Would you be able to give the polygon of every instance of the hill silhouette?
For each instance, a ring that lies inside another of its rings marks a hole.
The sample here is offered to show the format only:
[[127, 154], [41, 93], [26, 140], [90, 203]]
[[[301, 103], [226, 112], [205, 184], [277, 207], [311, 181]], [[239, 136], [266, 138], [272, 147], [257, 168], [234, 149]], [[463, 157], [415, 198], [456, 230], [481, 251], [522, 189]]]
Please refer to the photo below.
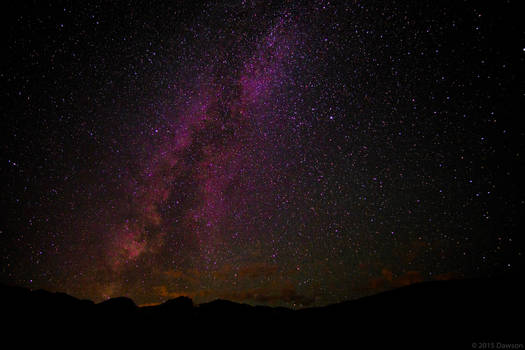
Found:
[[103, 334], [131, 338], [140, 335], [150, 334], [160, 338], [207, 336], [220, 333], [223, 337], [240, 340], [247, 339], [255, 344], [272, 338], [279, 339], [286, 337], [308, 342], [315, 341], [343, 340], [348, 344], [379, 344], [426, 348], [456, 345], [460, 348], [472, 348], [473, 343], [523, 344], [523, 302], [524, 288], [517, 279], [501, 278], [493, 279], [459, 280], [427, 282], [411, 285], [371, 296], [327, 306], [295, 310], [243, 304], [222, 300], [196, 305], [188, 297], [180, 297], [156, 306], [139, 307], [129, 298], [119, 297], [96, 304], [91, 301], [78, 299], [63, 293], [53, 293], [42, 290], [31, 291], [21, 287], [0, 286], [2, 320], [7, 321], [6, 336], [22, 332], [28, 334], [68, 334], [83, 337]]

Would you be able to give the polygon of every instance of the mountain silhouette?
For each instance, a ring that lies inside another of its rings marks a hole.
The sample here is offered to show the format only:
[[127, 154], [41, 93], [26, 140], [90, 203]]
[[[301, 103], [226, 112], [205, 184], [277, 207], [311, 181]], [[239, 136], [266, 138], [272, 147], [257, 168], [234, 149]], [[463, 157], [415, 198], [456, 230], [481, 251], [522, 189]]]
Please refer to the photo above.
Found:
[[523, 344], [523, 302], [524, 288], [515, 277], [488, 279], [438, 281], [415, 284], [359, 299], [326, 306], [293, 310], [280, 307], [254, 306], [223, 300], [217, 300], [195, 306], [190, 298], [180, 297], [156, 306], [138, 307], [131, 299], [123, 297], [115, 298], [96, 304], [91, 301], [78, 299], [63, 293], [53, 293], [42, 290], [31, 291], [24, 288], [0, 285], [1, 311], [2, 318], [8, 326], [4, 329], [7, 336], [15, 334], [68, 334], [83, 338], [103, 334], [131, 339], [140, 335], [151, 334], [155, 338], [200, 339], [219, 334], [226, 339], [250, 341], [254, 344], [272, 339], [292, 338], [304, 342], [342, 340], [347, 344], [365, 344], [402, 345], [406, 348], [410, 347], [429, 348], [446, 346], [450, 348], [472, 348], [472, 344], [479, 343]]

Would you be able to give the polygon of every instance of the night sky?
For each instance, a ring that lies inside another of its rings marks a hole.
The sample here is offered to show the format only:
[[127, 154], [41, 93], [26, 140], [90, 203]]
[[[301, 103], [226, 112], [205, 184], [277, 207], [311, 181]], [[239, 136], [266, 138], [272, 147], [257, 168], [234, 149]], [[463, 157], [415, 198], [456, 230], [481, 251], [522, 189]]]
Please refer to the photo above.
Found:
[[185, 295], [200, 303], [220, 298], [252, 304], [278, 305], [296, 308], [327, 305], [422, 281], [493, 276], [523, 270], [522, 218], [525, 214], [523, 156], [525, 134], [519, 124], [523, 116], [525, 44], [516, 1], [433, 1], [288, 1], [58, 2], [32, 1], [2, 4], [1, 129], [1, 172], [0, 283], [58, 291], [98, 302], [111, 297], [128, 296], [141, 306]]

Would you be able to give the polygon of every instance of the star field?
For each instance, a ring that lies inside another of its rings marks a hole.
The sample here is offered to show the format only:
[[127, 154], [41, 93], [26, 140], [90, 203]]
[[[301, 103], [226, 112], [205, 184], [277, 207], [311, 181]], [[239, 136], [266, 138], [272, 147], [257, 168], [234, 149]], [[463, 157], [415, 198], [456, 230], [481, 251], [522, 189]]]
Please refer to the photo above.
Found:
[[3, 12], [4, 52], [0, 77], [2, 89], [2, 204], [0, 282], [60, 291], [97, 301], [125, 294], [144, 306], [186, 294], [198, 303], [219, 298], [255, 304], [281, 305], [295, 308], [341, 302], [419, 281], [487, 276], [521, 271], [523, 255], [519, 218], [524, 214], [522, 153], [524, 136], [517, 102], [524, 97], [520, 87], [525, 50], [513, 36], [520, 32], [513, 0], [488, 5], [477, 2], [282, 2], [248, 1], [205, 2], [143, 3], [68, 2], [25, 4]]

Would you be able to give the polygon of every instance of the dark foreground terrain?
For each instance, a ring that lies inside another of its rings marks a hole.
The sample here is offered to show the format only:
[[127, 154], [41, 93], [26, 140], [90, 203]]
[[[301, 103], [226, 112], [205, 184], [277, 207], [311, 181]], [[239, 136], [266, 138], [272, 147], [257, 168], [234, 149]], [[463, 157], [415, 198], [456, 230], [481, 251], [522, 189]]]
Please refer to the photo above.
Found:
[[51, 343], [71, 339], [75, 344], [96, 339], [106, 343], [109, 339], [130, 343], [152, 339], [171, 342], [169, 348], [180, 348], [174, 344], [245, 344], [247, 349], [258, 345], [283, 342], [318, 344], [331, 345], [323, 348], [364, 348], [374, 348], [377, 344], [385, 348], [413, 347], [422, 348], [500, 348], [504, 345], [513, 345], [523, 349], [524, 329], [523, 287], [517, 279], [499, 278], [500, 279], [441, 281], [421, 283], [356, 300], [318, 308], [309, 308], [294, 311], [284, 308], [257, 307], [220, 300], [194, 306], [191, 299], [182, 297], [151, 307], [139, 307], [129, 298], [115, 298], [98, 304], [59, 293], [4, 286], [0, 287], [1, 315], [4, 326], [1, 331], [3, 342], [14, 340], [19, 344], [26, 341]]

